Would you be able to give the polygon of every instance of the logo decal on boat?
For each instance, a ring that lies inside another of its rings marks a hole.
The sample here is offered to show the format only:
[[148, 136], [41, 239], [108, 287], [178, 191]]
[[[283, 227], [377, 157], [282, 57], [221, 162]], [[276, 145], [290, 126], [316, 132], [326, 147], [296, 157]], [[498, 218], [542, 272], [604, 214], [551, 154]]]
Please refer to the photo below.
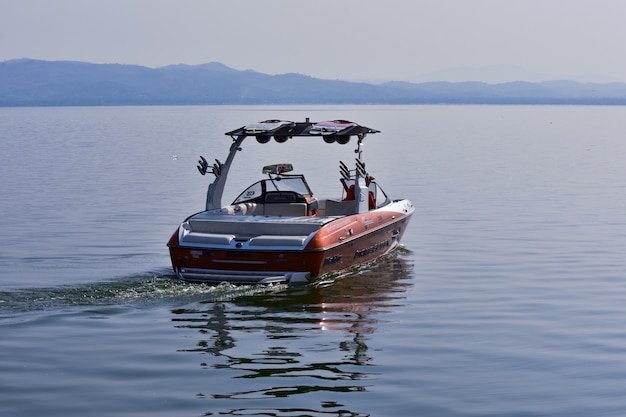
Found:
[[340, 262], [341, 258], [341, 255], [334, 255], [336, 256], [325, 258], [324, 261], [324, 266], [336, 264], [336, 263]]
[[384, 248], [390, 247], [390, 243], [388, 239], [384, 241], [376, 244], [367, 248], [359, 250], [355, 252], [354, 259], [355, 259], [369, 255], [378, 251]]

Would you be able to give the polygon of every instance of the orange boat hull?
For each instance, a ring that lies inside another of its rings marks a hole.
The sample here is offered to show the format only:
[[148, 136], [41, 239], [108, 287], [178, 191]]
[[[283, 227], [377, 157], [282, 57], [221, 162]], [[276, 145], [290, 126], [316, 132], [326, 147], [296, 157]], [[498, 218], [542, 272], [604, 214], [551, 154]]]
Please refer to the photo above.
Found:
[[225, 281], [236, 283], [250, 283], [282, 281], [279, 277], [294, 273], [304, 273], [309, 280], [331, 272], [344, 270], [359, 264], [367, 263], [390, 252], [398, 245], [407, 225], [410, 216], [395, 212], [374, 212], [349, 216], [330, 223], [321, 228], [303, 249], [277, 249], [221, 248], [182, 246], [179, 241], [179, 231], [175, 232], [168, 243], [172, 265], [176, 274], [181, 278], [189, 281], [218, 283]]

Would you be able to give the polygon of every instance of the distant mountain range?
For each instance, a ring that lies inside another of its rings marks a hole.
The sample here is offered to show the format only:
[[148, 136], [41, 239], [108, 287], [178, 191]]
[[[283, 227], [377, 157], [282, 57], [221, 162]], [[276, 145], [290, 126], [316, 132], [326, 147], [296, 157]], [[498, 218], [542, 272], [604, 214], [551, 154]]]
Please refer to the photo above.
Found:
[[517, 82], [490, 84], [479, 82], [432, 82], [414, 83], [394, 81], [381, 84], [318, 79], [304, 75], [291, 73], [278, 75], [269, 75], [250, 70], [240, 71], [215, 62], [201, 65], [174, 65], [157, 68], [116, 64], [96, 64], [81, 62], [21, 59], [0, 62], [0, 106], [77, 106], [120, 105], [191, 105], [214, 104], [581, 104], [626, 105], [626, 83], [582, 83], [573, 81]]
[[515, 65], [489, 65], [491, 66], [473, 67], [459, 67], [443, 69], [407, 77], [404, 81], [419, 83], [444, 80], [452, 82], [479, 81], [492, 84], [509, 82], [514, 80], [531, 82], [535, 83], [553, 80], [571, 80], [586, 83], [599, 83], [622, 82], [625, 80], [620, 80], [599, 74], [573, 74], [570, 76], [565, 76], [561, 74], [550, 74], [530, 71], [523, 67]]

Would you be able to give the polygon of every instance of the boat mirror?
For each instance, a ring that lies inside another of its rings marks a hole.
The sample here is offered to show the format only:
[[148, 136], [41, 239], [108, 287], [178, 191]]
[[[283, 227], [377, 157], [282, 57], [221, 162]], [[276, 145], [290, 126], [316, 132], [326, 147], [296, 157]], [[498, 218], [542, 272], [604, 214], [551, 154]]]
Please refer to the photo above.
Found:
[[289, 172], [293, 171], [293, 165], [291, 164], [274, 164], [272, 165], [264, 166], [262, 172], [264, 174], [280, 174]]

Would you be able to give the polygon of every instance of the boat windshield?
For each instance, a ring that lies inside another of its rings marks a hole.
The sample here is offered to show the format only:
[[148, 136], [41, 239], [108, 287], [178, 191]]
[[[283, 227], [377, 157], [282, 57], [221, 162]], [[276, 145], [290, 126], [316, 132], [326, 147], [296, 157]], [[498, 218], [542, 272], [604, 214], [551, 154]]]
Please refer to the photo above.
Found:
[[266, 192], [281, 191], [294, 192], [303, 196], [304, 197], [312, 197], [313, 194], [302, 175], [295, 175], [293, 176], [286, 176], [274, 177], [270, 179], [266, 179], [253, 184], [245, 190], [233, 201], [233, 205], [245, 202], [263, 202]]

